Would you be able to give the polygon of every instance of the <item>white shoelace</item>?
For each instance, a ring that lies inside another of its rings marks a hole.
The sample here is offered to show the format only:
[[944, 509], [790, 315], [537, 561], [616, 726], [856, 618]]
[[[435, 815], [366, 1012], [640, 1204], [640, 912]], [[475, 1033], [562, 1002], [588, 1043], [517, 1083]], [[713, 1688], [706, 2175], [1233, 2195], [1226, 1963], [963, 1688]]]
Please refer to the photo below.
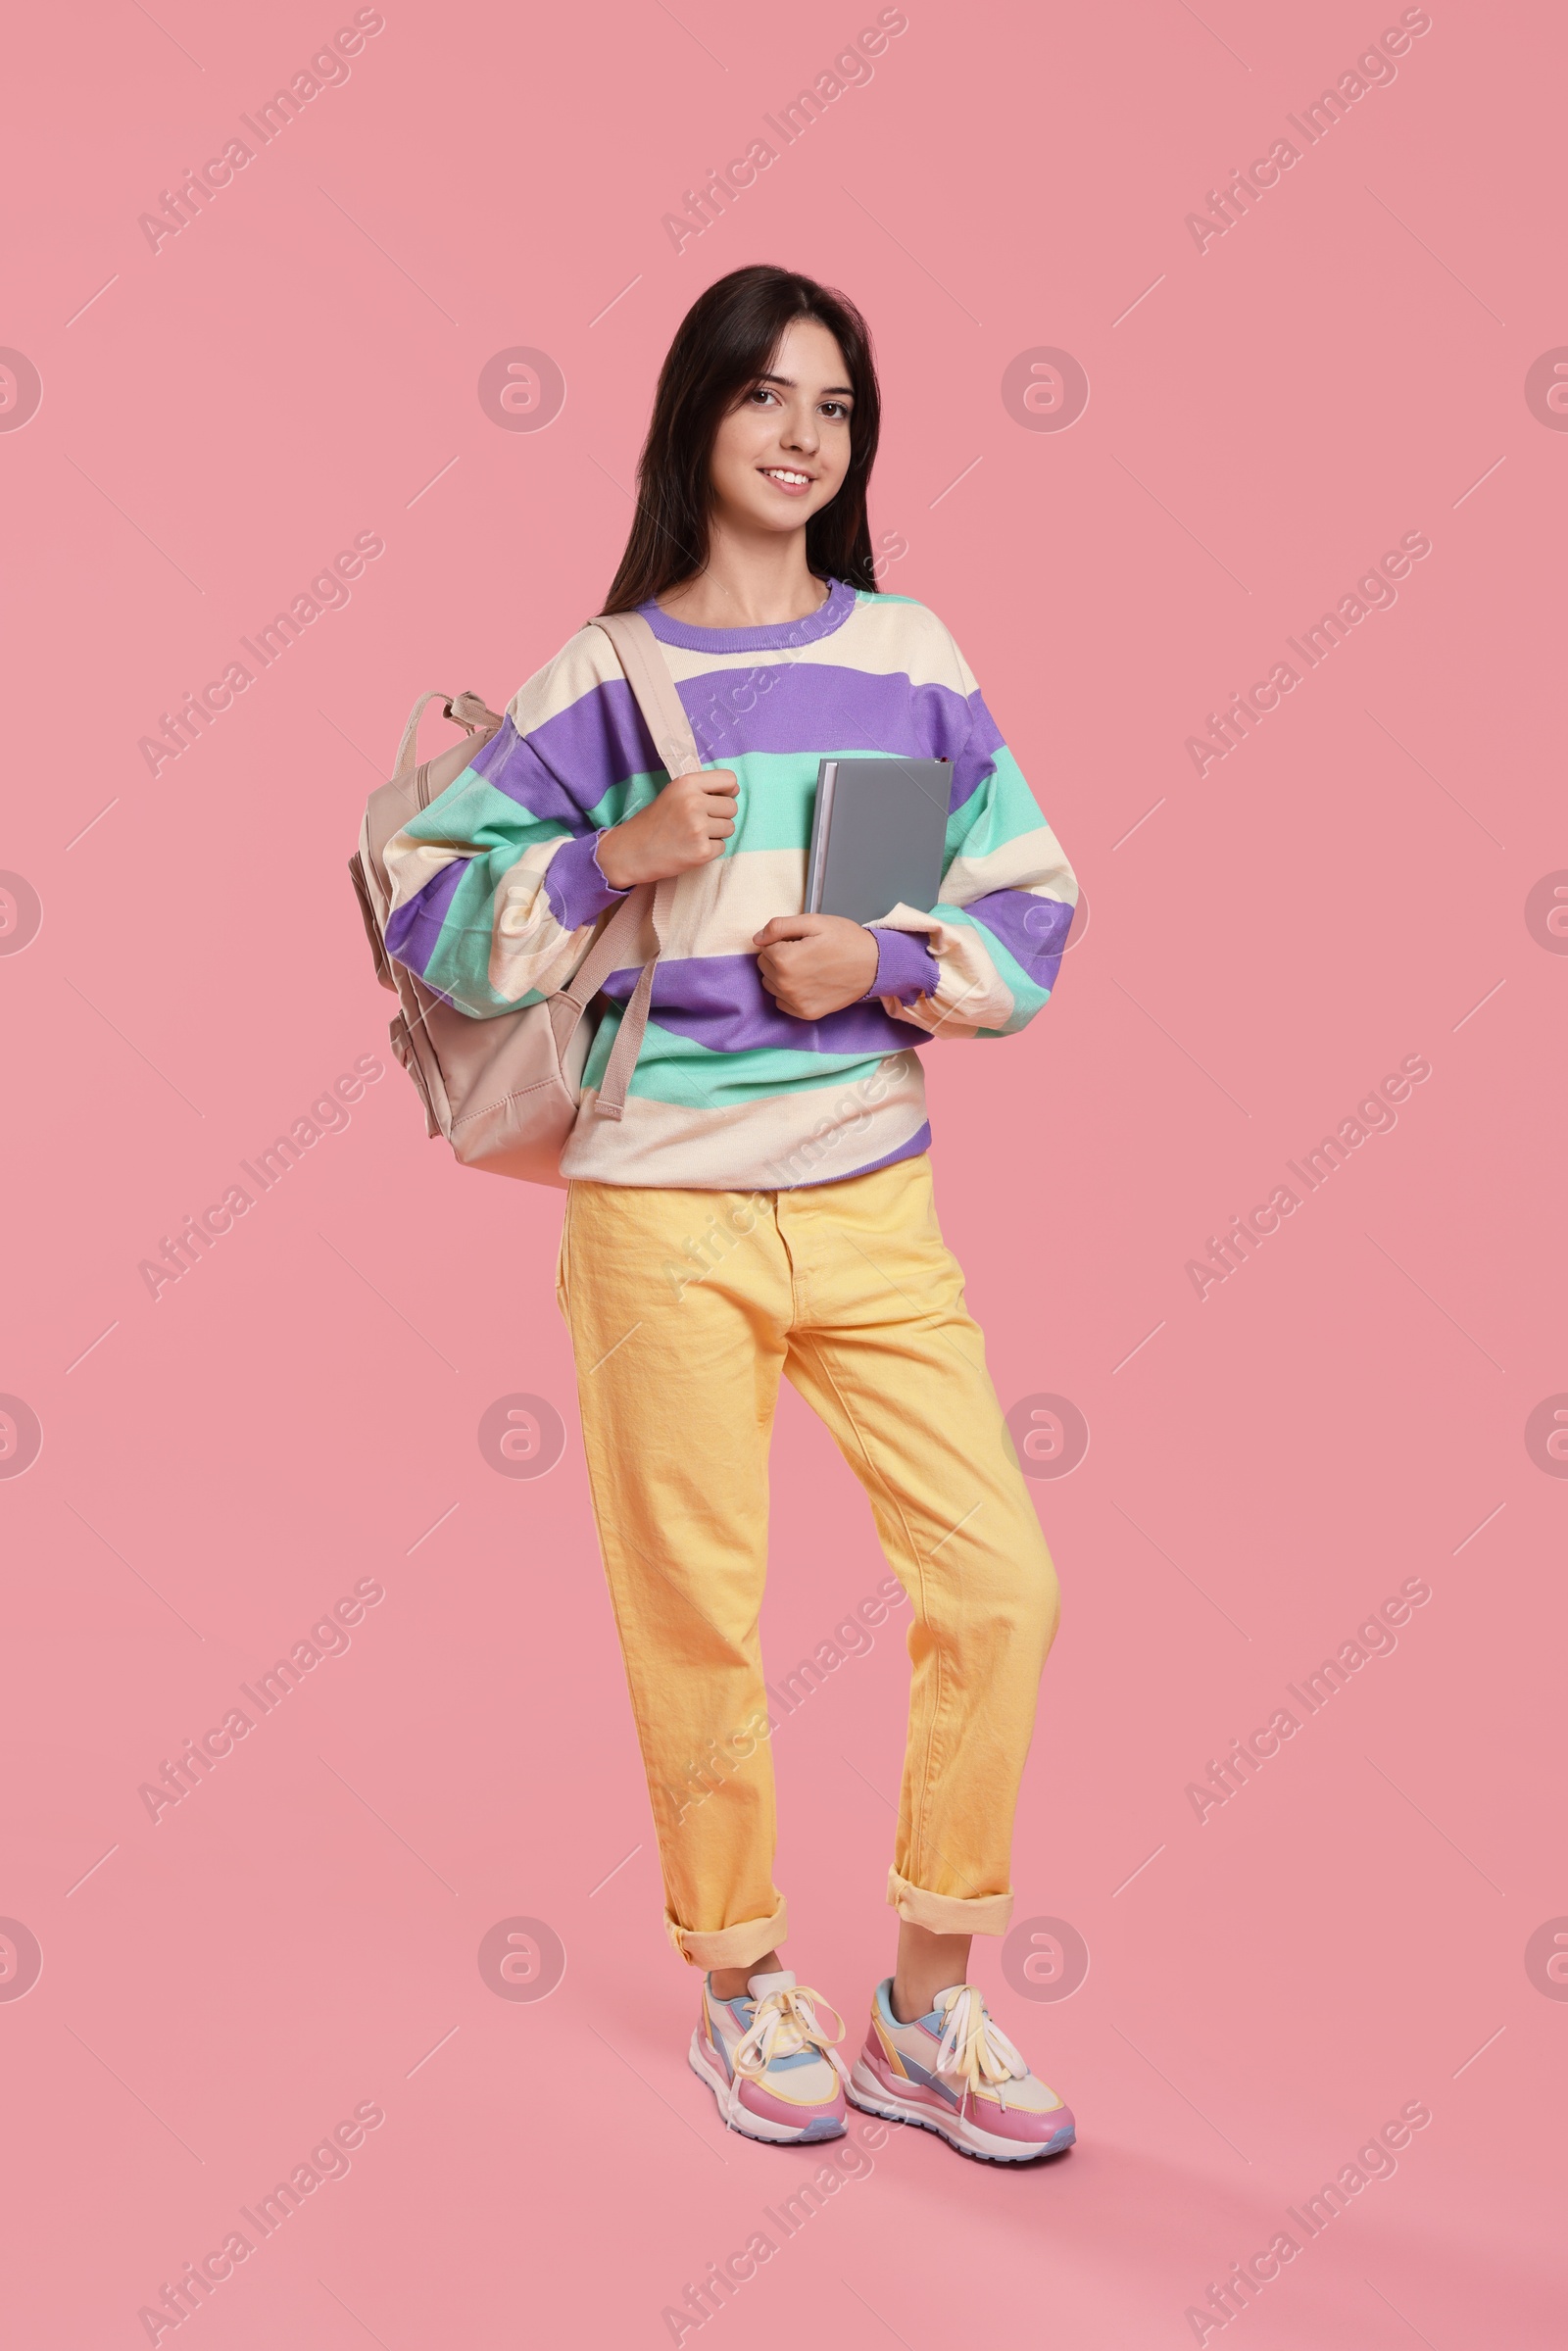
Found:
[[937, 2054], [935, 2071], [961, 2079], [964, 2084], [959, 2116], [965, 2112], [969, 2096], [984, 2084], [996, 2089], [1004, 2111], [1007, 2103], [1001, 2085], [1010, 2080], [1023, 2080], [1029, 2073], [1028, 2063], [988, 2013], [981, 1990], [973, 1984], [964, 1984], [947, 1997], [946, 2024]]
[[[740, 2103], [741, 2086], [745, 2078], [760, 2082], [772, 2060], [813, 2049], [828, 2060], [846, 2084], [849, 2081], [848, 2070], [833, 2043], [844, 2037], [845, 2019], [811, 1987], [794, 1985], [777, 1987], [758, 2001], [752, 2023], [731, 2054], [732, 2071], [725, 2115], [731, 2126]], [[839, 2032], [829, 2036], [818, 2022], [812, 2002], [818, 2003], [838, 2020]]]

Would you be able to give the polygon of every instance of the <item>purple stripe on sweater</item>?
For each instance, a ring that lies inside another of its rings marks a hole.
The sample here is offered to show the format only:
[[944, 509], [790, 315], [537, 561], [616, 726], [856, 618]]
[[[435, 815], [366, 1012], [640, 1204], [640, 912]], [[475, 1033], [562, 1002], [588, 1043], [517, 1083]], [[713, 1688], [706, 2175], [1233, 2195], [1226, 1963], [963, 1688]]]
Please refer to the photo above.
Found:
[[873, 927], [872, 934], [877, 943], [878, 956], [875, 978], [865, 995], [872, 1000], [891, 996], [907, 1004], [919, 995], [934, 993], [940, 979], [940, 966], [920, 936], [895, 929]]
[[545, 870], [545, 889], [550, 910], [563, 929], [569, 932], [591, 922], [628, 895], [626, 890], [613, 888], [607, 881], [596, 859], [601, 833], [588, 833], [565, 841], [556, 852]]
[[525, 738], [518, 735], [510, 717], [471, 764], [473, 771], [536, 818], [558, 821], [577, 832], [610, 786], [660, 766], [628, 684], [615, 679], [594, 689]]
[[[947, 758], [956, 762], [951, 807], [962, 807], [988, 775], [1002, 739], [978, 693], [967, 700], [952, 688], [933, 684], [912, 685], [904, 672], [882, 675], [827, 665], [763, 663], [684, 680], [678, 690], [702, 759], [708, 764], [726, 765], [745, 753], [820, 755], [838, 752]], [[509, 718], [472, 762], [472, 770], [537, 817], [560, 821], [575, 831], [612, 787], [662, 767], [627, 683], [614, 678], [594, 688], [522, 739]]]
[[995, 771], [995, 750], [1001, 747], [1001, 738], [989, 713], [976, 696], [974, 700], [978, 707], [975, 736], [959, 753], [955, 762], [954, 780], [950, 795], [950, 815], [956, 813], [988, 784]]
[[918, 1155], [930, 1149], [931, 1139], [931, 1124], [927, 1120], [908, 1141], [880, 1157], [862, 1166], [837, 1173], [821, 1175], [806, 1179], [799, 1185], [787, 1188], [808, 1188], [813, 1184], [825, 1184], [874, 1172], [911, 1156]]
[[681, 682], [680, 694], [704, 761], [723, 765], [741, 753], [793, 754], [865, 753], [950, 759], [956, 762], [954, 806], [960, 806], [1002, 740], [978, 694], [968, 700], [954, 689], [936, 684], [912, 685], [906, 673], [879, 674], [827, 664], [799, 662], [789, 665], [769, 664], [713, 673]]
[[411, 900], [395, 911], [386, 925], [385, 940], [388, 954], [422, 978], [435, 950], [454, 896], [467, 868], [467, 860], [460, 857], [445, 867]]
[[[735, 1052], [760, 1047], [828, 1054], [864, 1054], [897, 1050], [910, 1043], [911, 1030], [870, 1002], [858, 1002], [812, 1022], [782, 1012], [763, 987], [755, 955], [664, 959], [656, 967], [650, 1015], [660, 1028], [715, 1052]], [[614, 971], [605, 983], [605, 994], [618, 1003], [628, 1001], [639, 975], [634, 969]]]
[[1036, 984], [1048, 993], [1054, 983], [1075, 908], [1058, 901], [1042, 898], [1019, 889], [998, 891], [973, 901], [962, 909], [1002, 941], [1013, 959]]

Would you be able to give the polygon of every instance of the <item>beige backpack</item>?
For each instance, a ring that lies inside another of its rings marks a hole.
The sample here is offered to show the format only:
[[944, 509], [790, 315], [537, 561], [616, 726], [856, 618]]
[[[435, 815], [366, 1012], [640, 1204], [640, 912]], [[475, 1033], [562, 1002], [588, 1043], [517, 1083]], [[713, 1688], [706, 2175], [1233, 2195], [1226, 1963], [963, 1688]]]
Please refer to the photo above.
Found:
[[[476, 695], [427, 693], [416, 703], [406, 726], [392, 779], [369, 795], [352, 874], [380, 982], [399, 996], [401, 1009], [390, 1025], [392, 1049], [421, 1094], [428, 1136], [444, 1135], [463, 1164], [560, 1188], [560, 1153], [578, 1116], [580, 1081], [590, 1039], [582, 1014], [611, 972], [641, 963], [641, 974], [620, 1025], [595, 1103], [596, 1114], [619, 1120], [643, 1037], [656, 968], [665, 936], [674, 879], [639, 886], [606, 915], [574, 976], [547, 1002], [482, 1020], [459, 1011], [387, 955], [384, 936], [392, 898], [382, 853], [399, 829], [459, 777], [503, 722]], [[641, 613], [601, 614], [594, 623], [611, 639], [667, 774], [672, 778], [702, 765], [659, 641]], [[433, 699], [466, 735], [431, 760], [416, 765], [418, 720]]]

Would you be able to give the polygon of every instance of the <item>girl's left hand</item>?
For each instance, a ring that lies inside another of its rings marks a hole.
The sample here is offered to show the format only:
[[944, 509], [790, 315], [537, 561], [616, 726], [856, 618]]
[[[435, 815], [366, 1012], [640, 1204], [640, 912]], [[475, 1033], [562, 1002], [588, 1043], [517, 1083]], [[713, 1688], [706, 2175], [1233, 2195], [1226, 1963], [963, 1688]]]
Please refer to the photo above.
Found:
[[754, 938], [762, 983], [783, 1012], [805, 1020], [816, 1020], [862, 999], [874, 979], [878, 962], [877, 941], [868, 929], [846, 918], [811, 912], [772, 918]]

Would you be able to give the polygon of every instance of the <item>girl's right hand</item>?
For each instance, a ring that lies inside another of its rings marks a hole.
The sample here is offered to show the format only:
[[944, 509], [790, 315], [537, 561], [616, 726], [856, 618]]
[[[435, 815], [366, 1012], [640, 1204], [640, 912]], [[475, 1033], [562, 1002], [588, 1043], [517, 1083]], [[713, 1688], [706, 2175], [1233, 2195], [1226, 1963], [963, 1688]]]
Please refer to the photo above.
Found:
[[723, 843], [734, 833], [739, 784], [733, 770], [699, 770], [674, 778], [638, 813], [602, 833], [597, 860], [611, 886], [619, 889], [671, 878], [723, 855]]

